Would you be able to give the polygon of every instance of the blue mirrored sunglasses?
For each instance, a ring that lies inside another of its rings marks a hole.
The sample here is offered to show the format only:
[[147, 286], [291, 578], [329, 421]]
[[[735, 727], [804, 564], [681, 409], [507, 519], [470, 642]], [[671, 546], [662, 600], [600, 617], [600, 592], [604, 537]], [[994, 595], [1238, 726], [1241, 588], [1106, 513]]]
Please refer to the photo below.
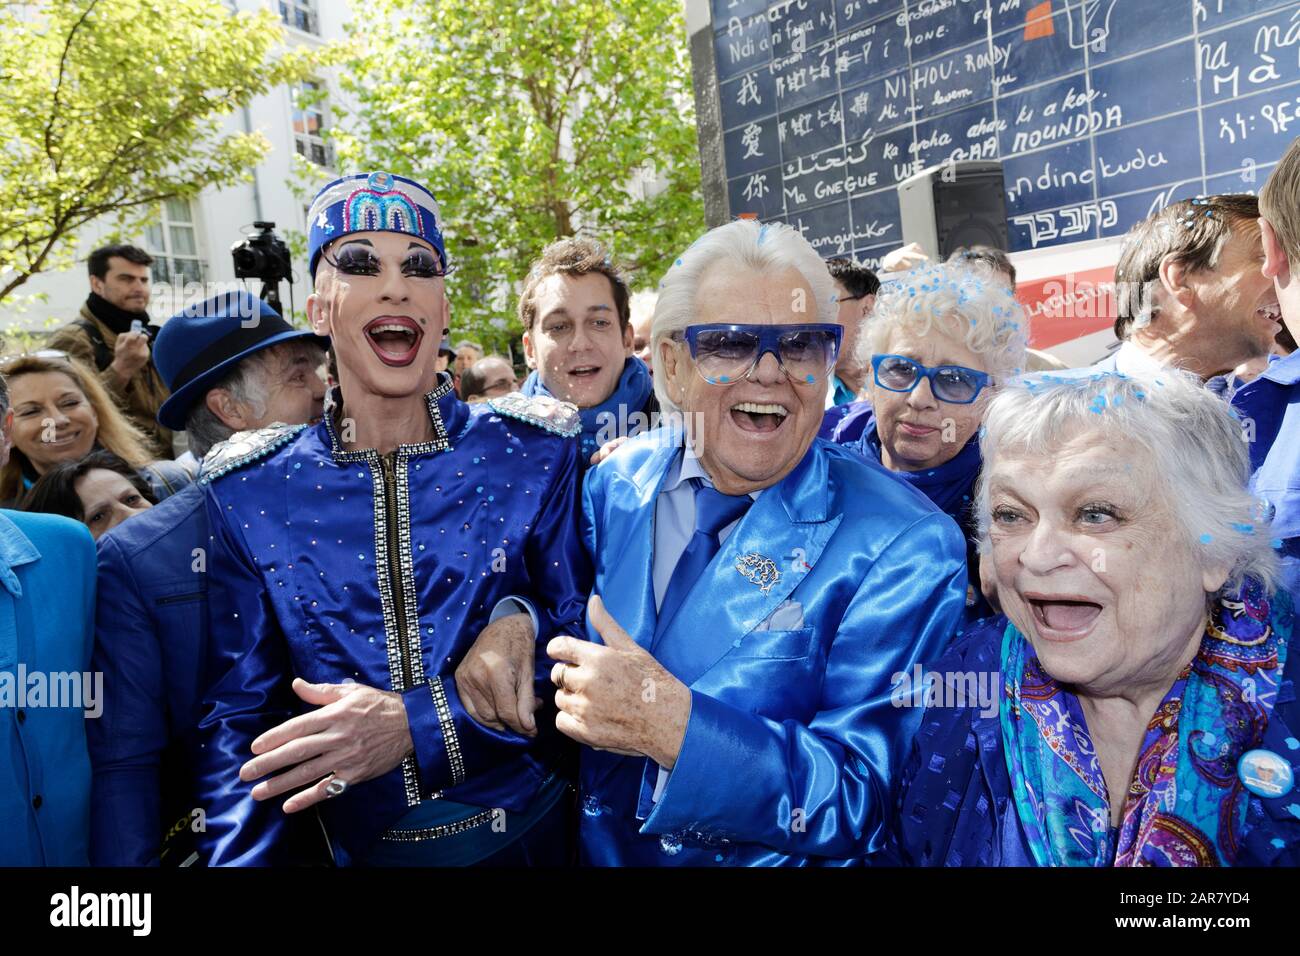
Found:
[[683, 332], [697, 371], [710, 384], [729, 385], [748, 377], [764, 355], [772, 352], [781, 368], [791, 380], [800, 384], [814, 384], [827, 378], [837, 360], [842, 334], [840, 325], [825, 323], [795, 324], [733, 324], [714, 323], [688, 326]]
[[932, 392], [937, 399], [954, 404], [971, 404], [991, 381], [987, 373], [961, 366], [951, 365], [928, 367], [904, 356], [887, 354], [873, 356], [872, 363], [876, 385], [887, 390], [906, 393], [914, 390], [922, 378], [929, 378]]

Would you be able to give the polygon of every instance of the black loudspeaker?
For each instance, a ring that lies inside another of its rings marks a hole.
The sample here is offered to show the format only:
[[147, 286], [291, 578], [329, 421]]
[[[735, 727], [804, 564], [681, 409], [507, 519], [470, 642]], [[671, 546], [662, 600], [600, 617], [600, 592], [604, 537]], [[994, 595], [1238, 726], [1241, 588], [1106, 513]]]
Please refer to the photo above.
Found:
[[1009, 249], [1002, 167], [999, 162], [981, 161], [963, 161], [931, 167], [907, 179], [898, 186], [903, 242], [916, 242], [932, 260], [943, 260], [959, 247], [984, 244], [1005, 251]]

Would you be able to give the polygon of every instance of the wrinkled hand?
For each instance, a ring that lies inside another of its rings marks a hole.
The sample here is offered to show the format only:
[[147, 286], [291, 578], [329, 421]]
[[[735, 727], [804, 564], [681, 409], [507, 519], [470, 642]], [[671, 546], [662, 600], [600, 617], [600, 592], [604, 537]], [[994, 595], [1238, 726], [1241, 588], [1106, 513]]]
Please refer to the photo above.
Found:
[[886, 272], [907, 271], [928, 262], [929, 258], [917, 243], [913, 242], [892, 251], [882, 258], [879, 271]]
[[394, 770], [413, 749], [404, 702], [399, 694], [359, 684], [312, 684], [295, 677], [292, 689], [301, 699], [320, 708], [285, 722], [256, 738], [250, 748], [256, 756], [241, 767], [239, 778], [247, 783], [288, 767], [286, 771], [257, 784], [252, 791], [254, 799], [265, 800], [299, 787], [306, 787], [284, 802], [285, 813], [298, 812], [328, 798], [325, 788], [331, 774], [352, 786]]
[[531, 738], [537, 734], [534, 713], [543, 704], [535, 698], [533, 683], [536, 639], [529, 614], [515, 614], [500, 618], [484, 628], [455, 671], [456, 688], [462, 704], [471, 718], [480, 724], [498, 730], [508, 729]]
[[150, 353], [149, 339], [145, 332], [127, 332], [118, 335], [115, 342], [113, 360], [110, 368], [123, 380], [128, 380], [149, 361]]
[[558, 662], [552, 670], [552, 681], [558, 688], [555, 699], [559, 712], [555, 725], [562, 733], [593, 748], [631, 755], [645, 755], [670, 771], [676, 762], [690, 715], [691, 695], [689, 688], [666, 670], [654, 657], [638, 645], [605, 610], [599, 596], [592, 595], [588, 607], [591, 621], [604, 642], [604, 646], [561, 635], [548, 643], [547, 654]]
[[614, 438], [603, 444], [591, 457], [590, 464], [594, 466], [599, 464], [603, 461], [611, 456], [621, 445], [627, 441], [629, 436], [623, 435]]

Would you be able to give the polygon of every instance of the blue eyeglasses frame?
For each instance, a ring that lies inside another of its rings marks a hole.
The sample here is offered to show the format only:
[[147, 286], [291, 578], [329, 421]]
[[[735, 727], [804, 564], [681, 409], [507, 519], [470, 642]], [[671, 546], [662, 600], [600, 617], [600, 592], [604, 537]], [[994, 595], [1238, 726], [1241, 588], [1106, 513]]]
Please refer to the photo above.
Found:
[[[709, 323], [688, 326], [683, 333], [693, 361], [697, 359], [697, 342], [699, 334], [712, 331], [731, 331], [755, 334], [758, 338], [758, 349], [755, 358], [744, 374], [736, 377], [722, 376], [715, 380], [699, 373], [710, 384], [727, 386], [748, 378], [767, 353], [773, 354], [780, 368], [791, 381], [795, 380], [783, 362], [779, 348], [781, 337], [791, 333], [814, 331], [826, 332], [833, 334], [833, 352], [824, 374], [828, 376], [838, 359], [843, 333], [842, 327], [832, 323], [777, 324], [746, 324]], [[805, 378], [802, 384], [814, 384], [818, 379]]]
[[[891, 354], [874, 355], [871, 361], [875, 383], [880, 387], [893, 392], [908, 393], [914, 390], [923, 378], [929, 379], [931, 391], [936, 399], [952, 404], [972, 404], [990, 383], [992, 377], [986, 373], [968, 367], [956, 365], [926, 366], [906, 356]], [[935, 375], [948, 370], [956, 370], [972, 376], [976, 382], [976, 390], [968, 400], [956, 401], [941, 397], [935, 388]], [[880, 378], [880, 366], [887, 359], [896, 359], [908, 363], [916, 369], [918, 374], [909, 388], [894, 388], [882, 382]]]

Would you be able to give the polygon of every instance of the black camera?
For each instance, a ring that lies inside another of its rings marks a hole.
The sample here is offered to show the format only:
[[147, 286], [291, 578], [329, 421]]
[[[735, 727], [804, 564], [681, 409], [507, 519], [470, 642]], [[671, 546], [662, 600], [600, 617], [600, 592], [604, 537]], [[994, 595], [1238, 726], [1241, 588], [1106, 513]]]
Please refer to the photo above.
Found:
[[236, 277], [243, 279], [260, 279], [263, 284], [260, 296], [281, 313], [278, 291], [278, 283], [283, 280], [292, 283], [292, 265], [289, 247], [274, 232], [275, 222], [258, 221], [253, 223], [257, 233], [232, 245], [231, 252]]

